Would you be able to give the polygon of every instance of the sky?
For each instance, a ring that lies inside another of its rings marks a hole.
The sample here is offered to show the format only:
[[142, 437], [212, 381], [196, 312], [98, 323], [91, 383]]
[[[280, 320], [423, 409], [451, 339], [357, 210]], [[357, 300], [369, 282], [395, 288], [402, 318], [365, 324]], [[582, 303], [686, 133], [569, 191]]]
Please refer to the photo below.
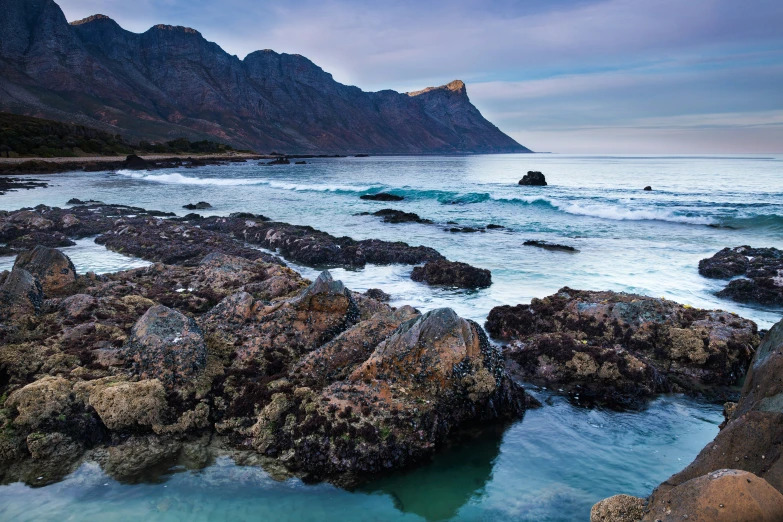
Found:
[[369, 90], [411, 91], [460, 79], [466, 82], [470, 99], [488, 119], [525, 146], [537, 151], [604, 154], [770, 153], [783, 151], [783, 0], [398, 0], [390, 3], [349, 0], [133, 0], [56, 0], [70, 22], [97, 13], [108, 15], [126, 29], [139, 33], [158, 23], [192, 27], [240, 58], [259, 48], [304, 55], [330, 73], [337, 81]]

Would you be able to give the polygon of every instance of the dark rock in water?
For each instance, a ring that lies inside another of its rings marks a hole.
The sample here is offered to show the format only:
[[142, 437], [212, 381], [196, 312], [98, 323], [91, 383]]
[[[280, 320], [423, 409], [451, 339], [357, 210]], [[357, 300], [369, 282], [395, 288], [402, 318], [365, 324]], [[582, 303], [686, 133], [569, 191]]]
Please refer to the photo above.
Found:
[[279, 157], [281, 158], [277, 158], [270, 162], [267, 162], [266, 165], [290, 165], [291, 163], [289, 159], [285, 157]]
[[104, 204], [103, 202], [94, 200], [88, 200], [84, 201], [77, 198], [73, 198], [69, 200], [68, 200], [66, 204], [69, 205], [85, 205], [100, 204]]
[[308, 163], [305, 161], [298, 161], [294, 163], [297, 165], [305, 165]]
[[378, 289], [368, 289], [365, 293], [366, 296], [379, 301], [383, 302], [387, 302], [391, 300], [391, 296], [382, 290]]
[[638, 408], [657, 393], [682, 392], [723, 400], [733, 396], [732, 389], [744, 376], [754, 348], [759, 342], [756, 324], [728, 312], [702, 310], [680, 305], [668, 300], [623, 293], [582, 291], [564, 288], [556, 294], [543, 299], [533, 299], [530, 305], [500, 306], [491, 310], [485, 326], [491, 336], [512, 341], [506, 353], [519, 376], [528, 381], [561, 388], [578, 395], [580, 402]]
[[0, 319], [12, 319], [27, 315], [37, 314], [42, 309], [44, 294], [40, 283], [29, 271], [16, 267], [11, 272], [7, 271], [0, 273]]
[[523, 243], [524, 246], [532, 246], [548, 250], [556, 251], [560, 251], [574, 253], [579, 252], [576, 248], [569, 246], [549, 243], [541, 241], [533, 240], [528, 240]]
[[453, 262], [446, 260], [429, 261], [423, 266], [415, 267], [412, 272], [411, 279], [418, 282], [424, 282], [430, 285], [443, 285], [469, 289], [480, 288], [486, 288], [492, 285], [491, 274], [489, 270], [477, 268], [467, 264], [458, 262]]
[[133, 373], [144, 379], [159, 379], [169, 390], [194, 378], [206, 367], [207, 357], [207, 348], [201, 331], [193, 319], [162, 305], [157, 305], [150, 308], [134, 326], [122, 350], [123, 357], [133, 364]]
[[75, 268], [70, 258], [58, 250], [38, 245], [32, 250], [19, 254], [13, 268], [21, 268], [26, 270], [36, 277], [40, 282], [45, 295], [49, 297], [75, 282], [77, 277]]
[[364, 200], [379, 201], [389, 202], [404, 201], [405, 197], [387, 193], [379, 193], [377, 194], [368, 194], [360, 196], [360, 199]]
[[537, 171], [530, 171], [519, 181], [519, 185], [530, 186], [547, 186], [547, 183], [545, 177], [541, 172]]
[[369, 154], [357, 154], [353, 156], [356, 158], [364, 158], [369, 157]]
[[126, 158], [124, 168], [128, 170], [148, 170], [152, 168], [152, 166], [149, 162], [138, 156], [133, 153]]
[[651, 186], [647, 186], [642, 190], [647, 191], [652, 191], [652, 187]]
[[732, 280], [724, 289], [717, 293], [718, 296], [745, 303], [758, 303], [764, 305], [783, 305], [783, 251], [773, 248], [752, 248], [747, 246], [732, 248], [725, 248], [710, 258], [701, 260], [699, 264], [699, 273], [705, 277], [721, 279], [727, 279], [739, 276], [745, 276], [739, 279]]
[[405, 212], [393, 209], [383, 209], [373, 213], [361, 213], [357, 215], [371, 215], [383, 218], [383, 222], [388, 223], [406, 223], [413, 222], [423, 224], [432, 224], [433, 222], [427, 219], [422, 219], [421, 217], [414, 213]]
[[488, 229], [492, 230], [501, 229], [505, 229], [505, 227], [501, 225], [493, 224], [489, 224], [485, 227]]
[[239, 212], [235, 213], [232, 213], [228, 216], [233, 219], [251, 219], [263, 221], [271, 221], [271, 219], [263, 215], [259, 214], [255, 214], [244, 212]]
[[462, 227], [454, 227], [445, 229], [443, 230], [453, 233], [468, 233], [485, 232], [484, 228]]
[[202, 201], [195, 204], [187, 204], [182, 207], [189, 210], [200, 210], [213, 208], [211, 204], [207, 202]]

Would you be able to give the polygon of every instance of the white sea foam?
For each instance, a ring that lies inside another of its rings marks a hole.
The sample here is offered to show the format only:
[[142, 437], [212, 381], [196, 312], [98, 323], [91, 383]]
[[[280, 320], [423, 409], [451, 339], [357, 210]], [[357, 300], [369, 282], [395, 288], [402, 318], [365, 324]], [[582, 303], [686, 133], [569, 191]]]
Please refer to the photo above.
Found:
[[152, 174], [144, 172], [125, 170], [118, 170], [117, 174], [136, 179], [165, 184], [205, 186], [234, 186], [265, 185], [278, 189], [296, 191], [339, 192], [363, 192], [379, 188], [371, 186], [358, 186], [335, 184], [325, 185], [288, 183], [260, 178], [202, 178], [182, 175], [178, 173]]
[[533, 196], [529, 197], [501, 197], [492, 198], [497, 201], [507, 201], [513, 203], [521, 203], [531, 205], [546, 205], [569, 214], [593, 217], [612, 220], [625, 221], [639, 221], [648, 220], [672, 222], [678, 223], [706, 225], [715, 223], [713, 219], [701, 216], [690, 216], [680, 215], [668, 210], [657, 208], [636, 209], [619, 205], [586, 203], [558, 200], [550, 198]]

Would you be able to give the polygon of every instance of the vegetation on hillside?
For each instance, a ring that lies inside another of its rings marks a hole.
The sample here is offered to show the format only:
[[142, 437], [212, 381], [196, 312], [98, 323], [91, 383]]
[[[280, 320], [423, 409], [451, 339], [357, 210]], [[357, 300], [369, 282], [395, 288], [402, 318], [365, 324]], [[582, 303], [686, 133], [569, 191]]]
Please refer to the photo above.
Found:
[[162, 143], [152, 143], [145, 141], [133, 144], [122, 136], [84, 126], [0, 112], [0, 157], [72, 157], [97, 155], [106, 156], [120, 156], [134, 153], [177, 154], [222, 153], [235, 150], [229, 145], [205, 140], [194, 142], [182, 138]]

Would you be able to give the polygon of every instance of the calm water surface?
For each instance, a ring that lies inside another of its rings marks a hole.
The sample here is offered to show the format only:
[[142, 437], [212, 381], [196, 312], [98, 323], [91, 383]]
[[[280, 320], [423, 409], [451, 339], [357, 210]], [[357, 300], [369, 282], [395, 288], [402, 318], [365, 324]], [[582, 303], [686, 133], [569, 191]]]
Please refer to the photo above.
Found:
[[[783, 311], [734, 303], [713, 296], [723, 283], [702, 278], [697, 271], [697, 262], [724, 247], [742, 245], [783, 247], [783, 155], [717, 156], [608, 156], [502, 155], [466, 157], [405, 157], [308, 160], [308, 165], [264, 167], [257, 162], [177, 171], [82, 173], [35, 177], [52, 182], [52, 187], [0, 196], [0, 210], [41, 204], [62, 206], [73, 196], [186, 214], [182, 204], [206, 200], [215, 207], [202, 215], [249, 211], [285, 222], [310, 225], [341, 237], [394, 239], [433, 247], [449, 258], [493, 270], [493, 287], [475, 292], [428, 288], [409, 280], [410, 266], [331, 270], [352, 289], [382, 288], [393, 296], [393, 304], [412, 304], [424, 311], [446, 305], [482, 323], [493, 306], [528, 302], [564, 287], [626, 291], [666, 297], [689, 305], [735, 311], [766, 328], [781, 318]], [[391, 476], [355, 492], [297, 481], [275, 482], [262, 469], [238, 466], [223, 458], [201, 472], [174, 470], [157, 484], [121, 485], [102, 474], [96, 466], [86, 465], [62, 483], [35, 489], [19, 484], [0, 487], [0, 520], [345, 520], [349, 521], [424, 520], [586, 520], [593, 502], [619, 492], [645, 496], [661, 481], [684, 467], [717, 432], [721, 408], [678, 397], [662, 397], [643, 412], [620, 413], [574, 407], [565, 398], [537, 391], [546, 404], [509, 428], [458, 444], [415, 471]], [[88, 239], [66, 250], [80, 271], [109, 272], [147, 264], [105, 250]], [[415, 212], [439, 225], [383, 224], [376, 218], [356, 213], [391, 208]], [[580, 253], [552, 252], [521, 246], [528, 238], [573, 245]], [[506, 229], [470, 234], [444, 232], [448, 220], [466, 226], [500, 224]], [[520, 187], [515, 183], [529, 170], [544, 171], [549, 187]], [[406, 197], [401, 203], [366, 202], [358, 196], [386, 190]], [[321, 268], [292, 265], [310, 278]], [[0, 257], [0, 270], [14, 261]]]

